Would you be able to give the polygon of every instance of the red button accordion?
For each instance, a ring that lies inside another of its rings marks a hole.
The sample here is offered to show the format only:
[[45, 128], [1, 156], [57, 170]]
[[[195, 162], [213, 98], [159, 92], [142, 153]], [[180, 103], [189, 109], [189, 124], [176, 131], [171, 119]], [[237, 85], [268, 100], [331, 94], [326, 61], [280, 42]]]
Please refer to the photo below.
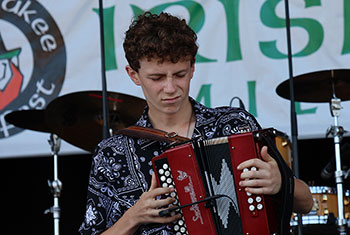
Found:
[[[180, 211], [182, 218], [172, 224], [175, 235], [186, 234], [220, 234], [224, 235], [228, 234], [261, 235], [278, 233], [275, 209], [276, 203], [272, 201], [273, 196], [249, 194], [239, 184], [241, 171], [237, 170], [237, 166], [244, 161], [254, 158], [261, 158], [260, 153], [263, 142], [260, 137], [268, 134], [274, 129], [265, 129], [260, 131], [231, 135], [232, 136], [200, 141], [192, 141], [169, 149], [162, 154], [153, 158], [153, 168], [157, 177], [158, 185], [164, 187], [175, 187], [175, 192], [169, 195], [176, 198], [175, 206], [185, 206]], [[212, 197], [220, 197], [221, 195], [225, 196], [214, 200], [204, 200]], [[257, 170], [255, 169], [243, 169], [247, 170]], [[207, 202], [198, 202], [202, 200]]]

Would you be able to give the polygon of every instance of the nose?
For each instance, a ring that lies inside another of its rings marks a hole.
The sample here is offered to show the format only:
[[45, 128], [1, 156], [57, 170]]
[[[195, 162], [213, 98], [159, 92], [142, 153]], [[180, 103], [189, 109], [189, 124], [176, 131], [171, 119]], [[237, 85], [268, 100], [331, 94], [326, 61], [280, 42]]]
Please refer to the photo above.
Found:
[[175, 87], [176, 87], [174, 79], [171, 77], [167, 77], [166, 82], [165, 80], [164, 91], [167, 93], [174, 93], [176, 89]]

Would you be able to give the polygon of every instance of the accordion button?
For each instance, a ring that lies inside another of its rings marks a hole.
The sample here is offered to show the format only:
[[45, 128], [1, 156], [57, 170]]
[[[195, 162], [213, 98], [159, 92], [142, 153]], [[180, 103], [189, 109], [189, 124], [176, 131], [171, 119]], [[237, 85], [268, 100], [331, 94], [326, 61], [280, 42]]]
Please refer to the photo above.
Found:
[[263, 199], [259, 196], [256, 197], [256, 202], [260, 203], [262, 200]]
[[165, 181], [169, 184], [173, 183], [172, 182], [172, 179], [170, 178], [169, 178]]
[[244, 168], [243, 171], [244, 172], [246, 172], [250, 170], [248, 168]]
[[251, 204], [255, 201], [254, 200], [253, 198], [248, 198], [248, 203]]
[[257, 171], [257, 168], [255, 167], [251, 167], [251, 171]]
[[255, 210], [255, 206], [254, 205], [250, 205], [249, 208], [250, 211], [254, 211]]
[[179, 225], [175, 225], [174, 228], [175, 231], [178, 231], [180, 229]]
[[184, 233], [185, 232], [185, 228], [183, 227], [181, 227], [180, 232]]
[[171, 197], [175, 197], [176, 195], [176, 193], [175, 192], [171, 192], [170, 195]]
[[163, 169], [168, 169], [168, 164], [163, 164]]
[[165, 171], [165, 176], [168, 176], [166, 177], [170, 176], [170, 171]]
[[252, 195], [250, 192], [246, 192], [246, 194], [248, 197]]
[[258, 210], [262, 210], [263, 209], [263, 205], [262, 204], [258, 204], [257, 207]]
[[162, 186], [163, 187], [168, 187], [168, 184], [167, 183], [163, 183]]
[[162, 176], [161, 175], [160, 180], [164, 182], [166, 179], [166, 177], [164, 176]]
[[163, 169], [159, 169], [158, 173], [159, 171], [159, 174], [163, 175], [161, 174], [164, 174], [164, 170]]
[[181, 227], [184, 223], [184, 221], [183, 220], [179, 220], [178, 222]]

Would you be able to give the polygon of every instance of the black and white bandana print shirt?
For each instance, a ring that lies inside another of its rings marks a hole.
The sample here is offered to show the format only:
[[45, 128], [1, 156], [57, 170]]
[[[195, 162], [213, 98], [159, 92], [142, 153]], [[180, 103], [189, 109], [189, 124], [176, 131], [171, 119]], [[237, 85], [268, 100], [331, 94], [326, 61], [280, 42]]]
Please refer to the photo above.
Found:
[[[122, 135], [115, 135], [99, 143], [95, 150], [93, 158], [89, 180], [85, 218], [79, 230], [81, 234], [100, 234], [111, 226], [131, 207], [135, 204], [142, 194], [147, 191], [150, 185], [152, 172], [152, 166], [151, 159], [155, 156], [159, 155], [165, 151], [167, 144], [165, 143], [151, 140], [132, 138]], [[260, 129], [259, 125], [254, 117], [246, 111], [242, 109], [230, 107], [208, 108], [190, 98], [196, 120], [193, 136], [199, 137], [199, 140], [227, 136], [234, 134], [253, 131]], [[136, 234], [173, 234], [169, 226], [157, 224], [155, 225], [144, 225], [139, 228]], [[144, 113], [136, 124], [138, 126], [153, 128], [147, 115], [148, 109], [146, 106]]]

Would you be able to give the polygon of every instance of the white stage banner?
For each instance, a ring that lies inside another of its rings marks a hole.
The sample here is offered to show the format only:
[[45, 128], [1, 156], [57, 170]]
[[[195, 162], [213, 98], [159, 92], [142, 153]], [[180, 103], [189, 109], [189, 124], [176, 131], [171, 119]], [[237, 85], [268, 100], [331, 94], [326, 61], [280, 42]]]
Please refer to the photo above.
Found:
[[[232, 97], [239, 97], [243, 102], [246, 109], [254, 115], [263, 127], [273, 127], [290, 136], [290, 101], [279, 96], [276, 92], [277, 86], [289, 78], [284, 0], [199, 0], [195, 1], [133, 0], [109, 0], [103, 2], [104, 8], [105, 48], [107, 88], [109, 92], [121, 93], [143, 98], [141, 88], [134, 85], [128, 77], [125, 71], [126, 62], [122, 46], [124, 35], [133, 17], [146, 11], [157, 13], [165, 11], [184, 18], [198, 35], [199, 49], [190, 94], [193, 98], [210, 107], [225, 106], [238, 106], [237, 100], [231, 103]], [[51, 149], [48, 143], [49, 134], [40, 115], [24, 116], [19, 121], [28, 128], [21, 129], [5, 121], [5, 116], [13, 111], [33, 109], [42, 110], [57, 97], [81, 91], [102, 90], [100, 36], [99, 1], [53, 1], [47, 0], [33, 1], [0, 0], [0, 157], [13, 157], [51, 155]], [[319, 0], [289, 0], [293, 59], [293, 76], [326, 70], [350, 69], [350, 1], [346, 0], [323, 1]], [[330, 126], [334, 125], [328, 102], [316, 103], [296, 102], [299, 138], [323, 138]], [[338, 124], [346, 130], [350, 128], [350, 102], [343, 101]], [[82, 149], [63, 141], [59, 154], [84, 153]], [[75, 130], [72, 134], [84, 142], [86, 131]], [[317, 97], [319, 84], [314, 84], [315, 92], [307, 95]], [[57, 115], [66, 115], [58, 112]]]

